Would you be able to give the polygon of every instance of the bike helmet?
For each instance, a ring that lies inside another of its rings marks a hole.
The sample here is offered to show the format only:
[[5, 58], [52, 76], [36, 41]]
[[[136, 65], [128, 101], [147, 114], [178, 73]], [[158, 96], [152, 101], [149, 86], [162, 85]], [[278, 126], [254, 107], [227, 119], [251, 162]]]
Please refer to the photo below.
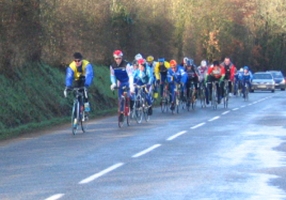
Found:
[[134, 58], [135, 58], [135, 60], [143, 59], [143, 56], [139, 53], [137, 54], [136, 54]]
[[243, 70], [244, 69], [245, 70], [249, 70], [249, 67], [248, 66], [244, 66]]
[[165, 62], [165, 58], [160, 58], [159, 57], [158, 62]]
[[171, 60], [170, 62], [170, 66], [177, 66], [177, 62], [175, 60]]
[[123, 57], [123, 54], [121, 50], [115, 50], [113, 53], [113, 57], [115, 58], [119, 58]]
[[188, 57], [184, 57], [182, 62], [184, 63], [182, 64], [187, 64], [187, 63], [189, 59]]
[[238, 71], [243, 72], [243, 68], [239, 68], [241, 69]]
[[154, 57], [150, 55], [150, 56], [147, 57], [147, 62], [151, 62], [154, 61]]
[[188, 59], [187, 64], [189, 66], [194, 66], [194, 62], [193, 59]]
[[202, 60], [201, 63], [201, 64], [202, 67], [206, 67], [207, 65], [207, 64], [206, 60]]
[[143, 65], [145, 62], [146, 61], [142, 58], [138, 60], [137, 63], [141, 65]]

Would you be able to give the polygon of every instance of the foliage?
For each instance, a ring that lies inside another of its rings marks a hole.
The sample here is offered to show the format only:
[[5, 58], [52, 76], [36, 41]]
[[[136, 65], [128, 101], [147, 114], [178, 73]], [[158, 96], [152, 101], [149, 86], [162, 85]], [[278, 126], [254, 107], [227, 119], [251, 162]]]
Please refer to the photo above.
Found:
[[[72, 95], [69, 95], [69, 98], [65, 99], [63, 95], [65, 74], [63, 70], [51, 67], [43, 63], [29, 63], [18, 69], [17, 70], [14, 75], [14, 81], [0, 74], [1, 87], [0, 85], [0, 91], [2, 95], [2, 99], [0, 103], [1, 108], [0, 113], [1, 118], [0, 125], [0, 139], [12, 133], [17, 134], [32, 130], [32, 129], [53, 124], [58, 124], [70, 119], [70, 115], [72, 104]], [[89, 92], [90, 96], [89, 97], [92, 111], [91, 112], [91, 117], [97, 116], [114, 110], [116, 103], [116, 96], [111, 93], [109, 87], [109, 71], [106, 67], [98, 66], [94, 66], [94, 71], [96, 71], [96, 80], [90, 88]]]

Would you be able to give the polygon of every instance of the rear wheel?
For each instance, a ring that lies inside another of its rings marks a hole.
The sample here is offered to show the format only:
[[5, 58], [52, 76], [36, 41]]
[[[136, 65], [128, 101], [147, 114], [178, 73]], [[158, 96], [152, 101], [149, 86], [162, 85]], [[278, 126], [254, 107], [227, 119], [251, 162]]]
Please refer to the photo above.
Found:
[[212, 106], [214, 110], [217, 109], [217, 94], [216, 87], [213, 87], [212, 90]]
[[[124, 117], [125, 119], [124, 113], [119, 112], [118, 117], [118, 127], [121, 128], [124, 126]], [[120, 108], [122, 104], [124, 109], [125, 107], [125, 100], [126, 102], [125, 98], [122, 98], [119, 106]]]

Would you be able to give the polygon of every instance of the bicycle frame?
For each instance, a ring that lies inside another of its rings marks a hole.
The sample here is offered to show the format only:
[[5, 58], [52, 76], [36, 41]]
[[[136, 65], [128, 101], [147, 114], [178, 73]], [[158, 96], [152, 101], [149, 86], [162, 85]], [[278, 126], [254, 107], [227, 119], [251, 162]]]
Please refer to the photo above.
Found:
[[[130, 98], [128, 94], [129, 88], [126, 86], [122, 87], [122, 89], [123, 91], [120, 97], [120, 99], [118, 103], [118, 125], [120, 128], [123, 127], [125, 119], [126, 119], [127, 125], [130, 126]], [[121, 122], [121, 114], [123, 114], [123, 119]], [[121, 106], [123, 107], [123, 111], [121, 111]], [[119, 87], [114, 88], [117, 89], [119, 89]]]
[[80, 88], [73, 88], [74, 93], [74, 97], [72, 111], [71, 118], [72, 128], [72, 132], [75, 136], [76, 135], [79, 125], [80, 125], [83, 132], [87, 132], [86, 131], [84, 124], [85, 113], [84, 108], [84, 95], [86, 95], [86, 92], [83, 87], [78, 87]]

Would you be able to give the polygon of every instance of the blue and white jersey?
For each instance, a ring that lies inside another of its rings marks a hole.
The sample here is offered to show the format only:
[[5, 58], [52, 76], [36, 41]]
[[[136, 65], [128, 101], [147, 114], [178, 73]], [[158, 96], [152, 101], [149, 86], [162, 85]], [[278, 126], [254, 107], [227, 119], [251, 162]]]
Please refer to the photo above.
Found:
[[252, 71], [247, 71], [249, 72], [243, 72], [242, 79], [244, 81], [252, 81], [253, 76], [251, 72]]
[[154, 63], [153, 61], [150, 65], [147, 61], [146, 66], [150, 68], [152, 75], [154, 73], [154, 69], [156, 65], [156, 64], [155, 60]]
[[145, 69], [144, 71], [138, 70], [137, 69], [135, 73], [134, 74], [134, 83], [135, 83], [139, 85], [149, 84], [150, 86], [153, 82], [154, 78], [152, 71], [150, 67], [145, 65]]
[[127, 61], [123, 60], [118, 66], [115, 62], [110, 66], [110, 76], [111, 82], [112, 84], [116, 84], [116, 81], [119, 81], [120, 83], [120, 85], [129, 83], [129, 86], [131, 90], [133, 87], [133, 69], [132, 65], [130, 65]]
[[185, 84], [187, 80], [187, 75], [183, 67], [179, 66], [178, 64], [177, 67], [176, 71], [173, 71], [173, 69], [168, 69], [167, 74], [167, 78], [169, 83], [173, 81], [177, 83], [183, 83]]

